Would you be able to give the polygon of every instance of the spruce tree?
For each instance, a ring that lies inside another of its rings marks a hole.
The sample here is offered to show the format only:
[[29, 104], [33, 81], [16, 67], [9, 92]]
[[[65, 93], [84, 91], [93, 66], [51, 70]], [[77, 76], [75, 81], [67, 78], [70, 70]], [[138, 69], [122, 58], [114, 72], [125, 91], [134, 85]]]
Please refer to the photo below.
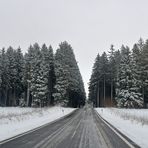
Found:
[[[92, 72], [89, 84], [89, 100], [92, 101], [95, 106], [99, 106], [99, 95], [100, 89], [99, 91], [100, 85], [100, 80], [99, 80], [101, 72], [100, 74], [100, 55], [98, 54], [95, 60], [95, 63], [94, 63]], [[97, 92], [98, 90], [98, 94], [97, 96]]]
[[31, 89], [30, 90], [31, 82], [31, 70], [32, 68], [31, 61], [33, 58], [32, 54], [33, 48], [31, 44], [28, 49], [28, 51], [24, 56], [24, 63], [25, 67], [24, 65], [23, 82], [24, 89], [25, 91], [24, 96], [21, 102], [22, 105], [25, 106], [31, 106], [32, 102]]
[[52, 97], [54, 84], [55, 79], [54, 72], [54, 63], [53, 50], [51, 46], [48, 49], [47, 47], [44, 43], [41, 49], [42, 58], [41, 67], [41, 73], [42, 85], [41, 89], [43, 97], [42, 95], [42, 97], [46, 103], [46, 105], [49, 104], [47, 105], [53, 104], [53, 95]]
[[2, 106], [2, 54], [0, 50], [0, 106]]
[[120, 107], [129, 107], [127, 108], [141, 107], [142, 105], [142, 101], [139, 93], [136, 88], [134, 74], [132, 68], [132, 64], [131, 53], [128, 47], [121, 46], [121, 60], [119, 69], [118, 74], [118, 79], [116, 91], [117, 96], [116, 101], [117, 99], [117, 105]]
[[48, 84], [48, 88], [49, 92], [48, 96], [49, 104], [53, 105], [54, 103], [54, 97], [53, 96], [55, 83], [56, 79], [55, 72], [55, 67], [54, 62], [55, 62], [53, 50], [52, 46], [50, 44], [49, 49], [49, 71]]
[[16, 98], [16, 104], [19, 105], [20, 101], [21, 97], [22, 99], [22, 94], [24, 90], [23, 85], [23, 81], [24, 67], [24, 59], [20, 46], [16, 51], [15, 55], [16, 67], [16, 77], [17, 75], [16, 80], [16, 89], [15, 87], [16, 92], [15, 90], [16, 96], [15, 94]]
[[1, 72], [1, 81], [2, 79], [1, 86], [1, 96], [2, 104], [3, 106], [7, 106], [8, 104], [8, 88], [9, 84], [8, 75], [8, 61], [6, 57], [6, 53], [4, 48], [2, 49], [1, 62], [1, 69], [2, 67]]
[[36, 42], [33, 46], [32, 56], [31, 63], [31, 80], [30, 87], [32, 98], [32, 106], [36, 106], [37, 104], [37, 106], [41, 105], [40, 95], [39, 90], [40, 92], [41, 83], [40, 78], [41, 80], [41, 66], [40, 68], [41, 64], [41, 54], [39, 45]]
[[7, 67], [8, 83], [8, 96], [7, 105], [13, 106], [16, 105], [16, 86], [17, 74], [16, 65], [17, 67], [15, 57], [16, 51], [10, 46], [7, 50], [6, 55], [7, 63]]
[[116, 73], [117, 71], [116, 66], [115, 51], [114, 47], [115, 46], [111, 45], [109, 53], [109, 68], [110, 82], [110, 94], [111, 102], [111, 106], [113, 106], [113, 101], [114, 103], [113, 99], [115, 96], [115, 87]]
[[147, 98], [148, 94], [148, 57], [147, 59], [148, 55], [148, 40], [146, 40], [146, 42], [144, 44], [141, 53], [142, 51], [141, 56], [141, 65], [142, 73], [141, 77], [142, 81], [142, 89], [143, 87], [142, 92], [145, 106], [148, 101], [148, 96]]
[[109, 63], [106, 52], [104, 52], [101, 57], [100, 60], [100, 69], [101, 73], [100, 77], [101, 85], [103, 88], [103, 105], [105, 108], [106, 104], [106, 88], [108, 84], [109, 80], [110, 82], [109, 73]]
[[[93, 101], [94, 105], [97, 106], [106, 106], [106, 94], [107, 96], [106, 87], [107, 87], [109, 83], [108, 82], [110, 81], [109, 74], [109, 64], [107, 54], [104, 52], [100, 57], [99, 53], [97, 56], [94, 64], [92, 73], [89, 85], [89, 100]], [[103, 94], [103, 102], [101, 101], [100, 103], [100, 96], [102, 96]]]
[[84, 104], [85, 99], [85, 95], [83, 82], [82, 79], [73, 51], [72, 47], [66, 42], [62, 42], [59, 46], [59, 50], [58, 48], [55, 57], [55, 67], [56, 81], [55, 90], [56, 88], [56, 93], [54, 93], [55, 100], [63, 103], [69, 106], [77, 107], [78, 105], [83, 104]]

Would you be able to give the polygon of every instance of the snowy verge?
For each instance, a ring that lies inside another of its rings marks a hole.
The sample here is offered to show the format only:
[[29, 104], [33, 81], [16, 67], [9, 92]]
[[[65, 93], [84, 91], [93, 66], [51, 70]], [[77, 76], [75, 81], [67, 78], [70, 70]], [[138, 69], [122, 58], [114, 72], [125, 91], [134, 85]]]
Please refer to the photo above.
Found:
[[62, 117], [69, 114], [70, 113], [76, 109], [70, 108], [59, 107], [41, 108], [28, 108], [10, 107], [0, 107], [0, 141], [13, 137], [20, 134], [36, 128], [45, 124], [49, 123]]
[[147, 125], [148, 117], [148, 110], [140, 109], [141, 110], [135, 109], [125, 109], [107, 108], [96, 108], [95, 110], [98, 112], [101, 117], [102, 117], [111, 124], [115, 127], [125, 135], [128, 137], [137, 144], [143, 148], [148, 148], [147, 133], [148, 135], [148, 123]]

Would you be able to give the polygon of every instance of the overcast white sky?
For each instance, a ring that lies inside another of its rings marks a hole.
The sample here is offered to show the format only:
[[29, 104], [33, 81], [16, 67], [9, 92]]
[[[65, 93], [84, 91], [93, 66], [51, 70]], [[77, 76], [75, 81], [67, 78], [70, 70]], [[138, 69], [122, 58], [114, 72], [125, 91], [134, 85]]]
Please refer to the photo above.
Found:
[[109, 50], [110, 44], [114, 44], [116, 49], [120, 48], [121, 44], [129, 45], [130, 47], [142, 37], [144, 39], [148, 38], [148, 0], [0, 0], [0, 48], [7, 47], [11, 45], [15, 48], [21, 46], [22, 50], [25, 52], [30, 44], [37, 42], [41, 45], [42, 43], [51, 44], [55, 51], [57, 48], [59, 43], [66, 40], [70, 43], [74, 50], [85, 84], [87, 90], [87, 84], [89, 80], [94, 60], [97, 54]]

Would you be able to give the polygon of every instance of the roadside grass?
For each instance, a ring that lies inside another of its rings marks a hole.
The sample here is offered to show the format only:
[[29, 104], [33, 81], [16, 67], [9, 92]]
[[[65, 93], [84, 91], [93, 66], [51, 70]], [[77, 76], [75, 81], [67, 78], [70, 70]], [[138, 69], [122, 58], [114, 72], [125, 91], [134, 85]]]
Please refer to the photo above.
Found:
[[59, 119], [64, 116], [70, 113], [76, 109], [72, 108], [66, 108], [58, 106], [53, 106], [55, 107], [36, 108], [30, 108], [12, 107], [0, 107], [0, 141], [4, 140], [9, 138], [20, 134], [36, 128]]
[[111, 113], [111, 114], [115, 114], [114, 115], [119, 117], [125, 120], [130, 120], [131, 122], [140, 123], [142, 125], [148, 125], [148, 109], [127, 109], [111, 108], [105, 108], [105, 110], [103, 108], [101, 109], [102, 111], [100, 112], [103, 112], [103, 110]]
[[39, 117], [43, 115], [43, 112], [50, 112], [46, 109], [48, 108], [28, 108], [12, 107], [4, 107], [6, 108], [0, 107], [0, 125], [3, 124], [9, 124], [11, 120], [11, 122], [16, 122], [18, 121], [19, 122], [24, 120], [31, 119], [34, 115], [35, 117], [37, 116]]

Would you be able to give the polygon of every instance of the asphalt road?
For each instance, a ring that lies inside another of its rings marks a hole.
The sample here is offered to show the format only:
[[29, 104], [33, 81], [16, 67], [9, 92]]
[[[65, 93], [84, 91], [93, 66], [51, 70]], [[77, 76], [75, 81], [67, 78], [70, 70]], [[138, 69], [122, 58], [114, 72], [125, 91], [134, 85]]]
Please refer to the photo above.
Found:
[[80, 109], [75, 112], [71, 115], [54, 123], [42, 128], [38, 130], [13, 140], [0, 145], [0, 148], [128, 148], [130, 147], [106, 125], [96, 114], [90, 107], [87, 106], [82, 109]]

